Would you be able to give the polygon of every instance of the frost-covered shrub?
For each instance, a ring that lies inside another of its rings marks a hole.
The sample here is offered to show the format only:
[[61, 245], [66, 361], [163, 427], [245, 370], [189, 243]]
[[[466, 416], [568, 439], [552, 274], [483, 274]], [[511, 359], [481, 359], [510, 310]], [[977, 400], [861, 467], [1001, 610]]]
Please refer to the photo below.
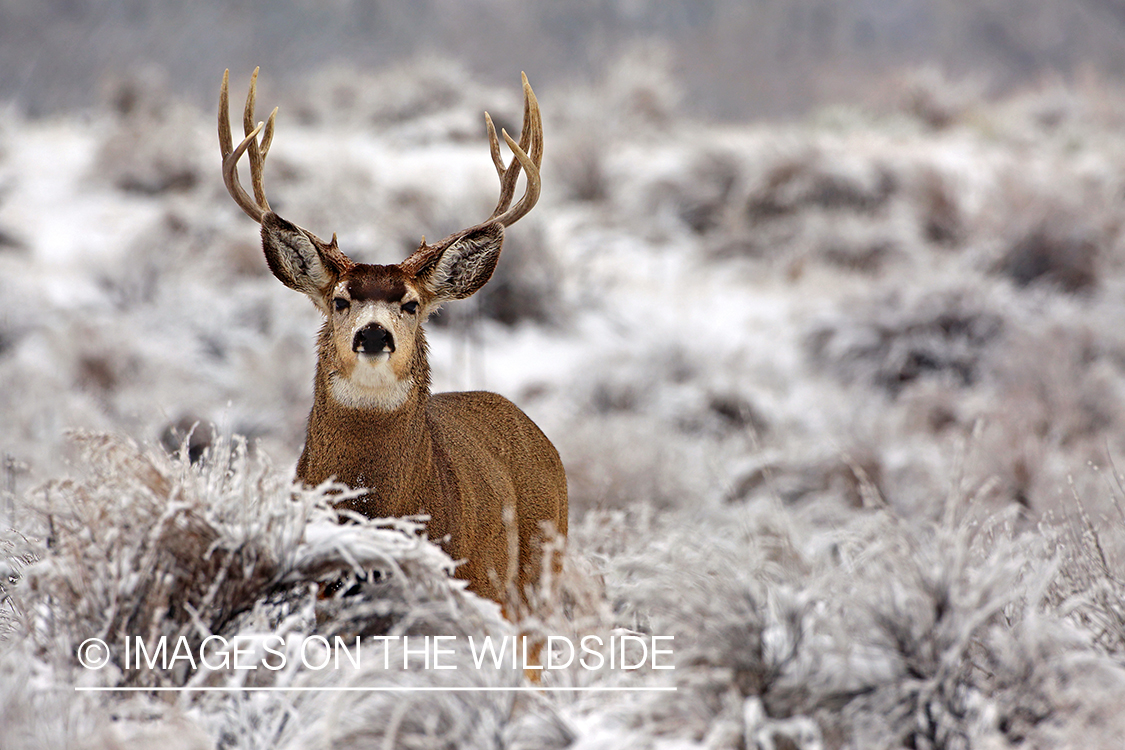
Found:
[[[885, 510], [849, 517], [836, 510], [836, 530], [815, 529], [795, 515], [766, 504], [748, 512], [730, 511], [687, 522], [675, 514], [617, 513], [592, 517], [572, 531], [585, 548], [605, 559], [607, 592], [619, 610], [644, 632], [675, 634], [677, 694], [638, 703], [627, 710], [632, 727], [660, 735], [683, 732], [714, 747], [771, 746], [852, 748], [881, 747], [970, 748], [992, 743], [1050, 742], [1060, 737], [1080, 736], [1090, 715], [1108, 723], [1099, 741], [1108, 743], [1120, 724], [1112, 709], [1125, 695], [1125, 671], [1111, 660], [1091, 654], [1082, 631], [1067, 625], [1046, 595], [1056, 573], [1050, 546], [1037, 533], [1017, 534], [1003, 515], [985, 519], [973, 513], [971, 498], [953, 499], [943, 519], [933, 524], [906, 524]], [[1073, 682], [1102, 685], [1106, 692], [1076, 711]], [[706, 528], [706, 544], [694, 537]]]
[[1097, 241], [1090, 233], [1051, 222], [1038, 226], [1014, 242], [997, 264], [997, 271], [1008, 277], [1019, 286], [1024, 287], [1034, 283], [1043, 283], [1071, 293], [1089, 291], [1098, 281], [1097, 266], [1101, 252]]
[[953, 80], [940, 69], [933, 67], [924, 67], [907, 72], [894, 81], [889, 93], [893, 104], [901, 111], [915, 118], [928, 127], [938, 130], [949, 128], [962, 122], [980, 105], [983, 98], [983, 87], [979, 82], [969, 79]]
[[894, 261], [909, 255], [918, 244], [922, 233], [907, 214], [914, 200], [915, 166], [877, 151], [851, 148], [846, 139], [819, 133], [807, 138], [732, 142], [723, 149], [712, 148], [709, 159], [695, 162], [691, 171], [683, 170], [684, 177], [692, 177], [686, 188], [673, 192], [683, 221], [695, 230], [707, 233], [704, 248], [710, 257], [718, 259], [758, 259], [776, 262], [797, 278], [806, 267], [822, 266], [876, 276]]
[[[981, 514], [972, 497], [949, 497], [940, 521], [911, 523], [882, 507], [858, 514], [830, 500], [805, 514], [768, 501], [751, 506], [657, 512], [640, 504], [627, 511], [591, 513], [572, 525], [569, 558], [558, 587], [524, 616], [520, 630], [537, 634], [673, 636], [674, 671], [644, 667], [614, 674], [571, 668], [544, 676], [546, 686], [674, 685], [678, 691], [570, 702], [553, 693], [527, 703], [506, 692], [454, 692], [440, 688], [500, 688], [519, 684], [519, 671], [478, 669], [460, 652], [457, 670], [386, 671], [377, 658], [362, 669], [328, 673], [294, 667], [271, 673], [149, 671], [146, 684], [438, 688], [425, 693], [203, 693], [169, 707], [142, 695], [131, 701], [72, 693], [72, 684], [132, 684], [127, 668], [81, 671], [73, 661], [77, 641], [93, 632], [112, 642], [115, 628], [138, 627], [156, 633], [231, 636], [509, 633], [495, 606], [476, 599], [447, 577], [451, 561], [422, 538], [413, 522], [362, 521], [341, 527], [325, 505], [330, 487], [300, 492], [240, 447], [219, 443], [195, 465], [104, 436], [84, 435], [86, 477], [50, 484], [19, 510], [43, 538], [13, 537], [6, 548], [14, 583], [8, 586], [16, 614], [0, 653], [0, 715], [14, 747], [38, 749], [96, 733], [109, 746], [128, 737], [175, 737], [185, 747], [321, 747], [373, 743], [396, 747], [583, 747], [606, 738], [684, 738], [716, 747], [769, 746], [770, 741], [800, 748], [895, 746], [962, 748], [991, 742], [1055, 744], [1083, 734], [1094, 721], [1109, 743], [1121, 726], [1115, 708], [1125, 696], [1125, 669], [1102, 654], [1120, 649], [1103, 628], [1115, 605], [1114, 570], [1101, 565], [1107, 549], [1086, 533], [1054, 538], [1051, 530], [1016, 532], [1009, 516]], [[316, 596], [343, 573], [349, 578], [347, 595]], [[392, 663], [403, 657], [400, 641], [384, 646]], [[69, 718], [65, 725], [35, 719], [44, 711]], [[1088, 584], [1108, 596], [1084, 597]]]
[[702, 148], [690, 155], [685, 168], [664, 176], [647, 188], [648, 194], [646, 200], [651, 204], [653, 213], [668, 211], [693, 233], [704, 235], [724, 228], [743, 177], [743, 168], [738, 153], [711, 146]]
[[768, 165], [753, 179], [745, 205], [745, 214], [753, 224], [792, 214], [810, 207], [839, 211], [870, 213], [878, 210], [894, 195], [898, 188], [894, 174], [880, 163], [843, 159], [840, 154], [829, 155], [815, 149], [804, 149], [791, 154], [784, 154]]
[[[12, 187], [9, 181], [14, 179], [11, 177], [4, 178], [3, 164], [5, 160], [9, 139], [4, 121], [0, 119], [0, 207], [2, 207]], [[21, 253], [27, 250], [27, 244], [25, 239], [19, 237], [17, 233], [7, 228], [4, 224], [0, 222], [0, 254]]]
[[599, 133], [577, 132], [573, 130], [563, 133], [558, 143], [552, 143], [553, 148], [545, 153], [545, 161], [559, 186], [557, 193], [568, 199], [596, 204], [605, 200], [609, 194], [609, 178], [606, 173], [605, 163], [608, 147]]
[[724, 502], [731, 503], [765, 497], [776, 499], [787, 505], [816, 499], [833, 498], [855, 508], [882, 507], [887, 496], [887, 470], [883, 456], [871, 446], [854, 445], [846, 449], [793, 451], [793, 455], [784, 458], [778, 452], [770, 452], [741, 461], [732, 470], [728, 488], [723, 497]]
[[[321, 672], [302, 670], [296, 657], [281, 671], [202, 668], [188, 671], [185, 660], [135, 670], [120, 648], [132, 636], [154, 645], [163, 636], [173, 645], [183, 638], [196, 650], [207, 636], [285, 639], [310, 636], [497, 634], [509, 632], [495, 604], [478, 599], [449, 575], [455, 563], [424, 537], [423, 524], [410, 519], [372, 520], [352, 517], [342, 526], [330, 504], [344, 489], [328, 485], [311, 490], [297, 489], [238, 441], [218, 440], [198, 463], [189, 462], [186, 450], [173, 458], [106, 435], [78, 434], [84, 477], [53, 482], [29, 494], [17, 507], [17, 520], [33, 534], [6, 545], [8, 582], [5, 587], [6, 670], [16, 669], [22, 658], [51, 683], [120, 686], [238, 685], [248, 678], [258, 685], [365, 684], [399, 680], [421, 685], [445, 672]], [[428, 695], [420, 699], [430, 710], [404, 715], [401, 709], [345, 714], [354, 720], [341, 723], [338, 699], [314, 693], [302, 694], [290, 707], [280, 695], [203, 694], [195, 703], [195, 723], [211, 736], [242, 746], [307, 746], [310, 736], [399, 738], [447, 733], [454, 748], [481, 731], [491, 737], [511, 716], [510, 694]], [[38, 689], [28, 675], [17, 680], [29, 694], [8, 695], [0, 713], [12, 712], [11, 732], [29, 731]], [[75, 659], [80, 642], [95, 636], [110, 644], [110, 666], [99, 670], [82, 670]], [[452, 677], [456, 684], [507, 684], [518, 672], [467, 669]], [[76, 696], [66, 709], [104, 718], [119, 699], [92, 702]], [[481, 728], [467, 717], [490, 711], [494, 722]], [[352, 582], [343, 593], [324, 595], [342, 576]], [[372, 705], [394, 700], [390, 694], [374, 694], [360, 701]], [[304, 719], [296, 724], [285, 719], [296, 709]]]
[[123, 122], [120, 129], [106, 140], [99, 155], [95, 170], [98, 178], [108, 180], [120, 190], [147, 195], [153, 195], [168, 192], [185, 192], [193, 189], [202, 181], [201, 160], [195, 152], [185, 153], [183, 146], [195, 136], [194, 131], [182, 126], [191, 120], [182, 113], [173, 112], [164, 120], [156, 122]]
[[959, 192], [964, 189], [956, 180], [954, 176], [947, 174], [935, 166], [922, 167], [912, 186], [912, 200], [917, 206], [918, 220], [921, 226], [921, 235], [935, 244], [954, 247], [964, 241], [967, 231], [964, 201]]
[[634, 44], [624, 49], [615, 61], [608, 65], [600, 87], [603, 98], [600, 103], [629, 131], [635, 132], [654, 128], [669, 127], [678, 113], [683, 97], [683, 92], [672, 70], [675, 55], [670, 48], [657, 42]]
[[1114, 170], [1085, 165], [1072, 169], [1059, 168], [1070, 156], [1048, 152], [1036, 169], [1009, 168], [1001, 172], [984, 208], [973, 222], [973, 228], [986, 252], [982, 259], [989, 270], [1008, 279], [1019, 288], [1046, 288], [1073, 294], [1095, 292], [1115, 271], [1115, 249], [1120, 241], [1122, 221], [1119, 199], [1122, 183]]
[[203, 178], [203, 155], [193, 147], [196, 141], [194, 110], [179, 102], [172, 101], [167, 93], [169, 86], [161, 73], [154, 70], [146, 70], [121, 78], [110, 83], [105, 96], [115, 117], [112, 128], [100, 145], [94, 167], [94, 175], [123, 191], [148, 195], [189, 191], [197, 186]]
[[1080, 498], [1075, 497], [1073, 503], [1066, 503], [1056, 517], [1056, 523], [1062, 528], [1054, 539], [1060, 561], [1060, 571], [1048, 592], [1048, 598], [1056, 609], [1067, 614], [1092, 634], [1094, 644], [1101, 650], [1119, 660], [1125, 652], [1125, 500], [1122, 496], [1122, 476], [1114, 471], [1114, 488], [1108, 515], [1098, 520], [1094, 519]]
[[814, 363], [830, 369], [844, 380], [866, 382], [896, 395], [905, 387], [922, 378], [937, 378], [962, 387], [971, 387], [982, 374], [982, 362], [1003, 331], [1003, 317], [978, 300], [971, 292], [932, 293], [912, 302], [906, 302], [897, 294], [873, 306], [855, 320], [822, 326], [809, 335], [809, 353]]
[[[312, 606], [307, 583], [331, 579], [353, 568], [369, 575], [372, 566], [384, 572], [378, 583], [388, 630], [397, 619], [390, 616], [391, 592], [414, 604], [457, 595], [447, 576], [453, 565], [438, 549], [418, 536], [422, 526], [402, 521], [339, 526], [327, 502], [333, 488], [299, 492], [258, 458], [252, 458], [242, 442], [217, 441], [200, 462], [189, 463], [187, 442], [180, 458], [169, 458], [105, 435], [77, 435], [89, 477], [52, 483], [31, 494], [32, 506], [22, 509], [48, 547], [37, 551], [39, 562], [26, 571], [27, 582], [12, 594], [18, 609], [35, 624], [32, 633], [51, 644], [71, 644], [59, 652], [68, 654], [84, 633], [121, 641], [124, 635], [179, 638], [225, 633], [268, 599], [276, 608], [262, 622], [277, 621], [303, 606]], [[176, 675], [152, 673], [158, 684], [176, 684]], [[332, 610], [341, 606], [331, 598], [319, 606]], [[338, 611], [331, 620], [339, 624], [345, 619]]]
[[423, 54], [414, 59], [377, 73], [365, 72], [352, 67], [324, 69], [311, 76], [300, 96], [289, 98], [301, 122], [309, 125], [346, 124], [393, 134], [398, 142], [415, 144], [448, 141], [464, 141], [480, 137], [484, 130], [481, 108], [488, 110], [499, 127], [505, 127], [511, 132], [517, 132], [520, 115], [520, 91], [509, 92], [481, 87], [465, 68], [455, 60]]

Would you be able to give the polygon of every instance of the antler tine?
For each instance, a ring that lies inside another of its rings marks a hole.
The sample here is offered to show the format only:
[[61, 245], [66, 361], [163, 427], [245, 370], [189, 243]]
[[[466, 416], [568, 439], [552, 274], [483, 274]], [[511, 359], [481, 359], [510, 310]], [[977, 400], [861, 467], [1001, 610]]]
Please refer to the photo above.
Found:
[[[508, 209], [514, 196], [515, 189], [521, 166], [517, 159], [513, 158], [510, 164], [506, 168], [502, 157], [495, 127], [489, 113], [485, 112], [486, 125], [488, 130], [490, 150], [494, 165], [501, 182], [501, 190], [499, 200], [490, 220], [498, 216]], [[529, 111], [529, 101], [525, 90], [523, 122], [521, 133], [521, 148], [526, 150], [529, 146], [531, 119]], [[526, 75], [523, 80], [526, 84]]]
[[[501, 183], [500, 195], [496, 208], [488, 221], [495, 220], [505, 226], [509, 226], [530, 211], [538, 199], [541, 185], [539, 173], [543, 152], [543, 139], [541, 117], [536, 97], [525, 74], [521, 74], [524, 91], [524, 112], [520, 140], [518, 144], [504, 131], [500, 132], [513, 153], [513, 159], [505, 169], [495, 129], [490, 117], [486, 112], [486, 124], [488, 129], [491, 155]], [[510, 208], [521, 166], [526, 175], [527, 186], [524, 196], [514, 208]]]
[[273, 140], [276, 117], [279, 108], [275, 107], [271, 112], [270, 116], [267, 118], [265, 127], [260, 144], [260, 148], [261, 158], [263, 166]]
[[[244, 115], [244, 130], [246, 135], [237, 148], [233, 147], [233, 142], [229, 119], [229, 70], [224, 72], [220, 95], [219, 118], [218, 126], [224, 183], [235, 202], [249, 217], [260, 223], [270, 208], [265, 196], [262, 180], [262, 168], [272, 140], [277, 109], [272, 112], [266, 123], [253, 124], [253, 117], [256, 92], [256, 80], [258, 69], [254, 69]], [[253, 200], [242, 186], [238, 177], [237, 164], [243, 154], [250, 151], [251, 182], [255, 194]], [[261, 143], [257, 140], [259, 133], [263, 133]]]
[[[263, 142], [261, 146], [256, 139], [251, 139], [248, 150], [251, 173], [252, 188], [258, 205], [265, 211], [271, 210], [265, 195], [263, 181], [263, 170], [265, 156], [269, 145]], [[256, 67], [252, 74], [243, 117], [244, 133], [248, 138], [255, 129], [254, 116], [256, 105], [256, 82], [260, 68]], [[276, 108], [269, 119], [272, 121], [276, 114]], [[272, 123], [269, 129], [272, 141]]]
[[218, 120], [218, 129], [221, 155], [224, 160], [233, 152], [233, 143], [229, 120], [229, 68], [224, 73], [221, 87]]

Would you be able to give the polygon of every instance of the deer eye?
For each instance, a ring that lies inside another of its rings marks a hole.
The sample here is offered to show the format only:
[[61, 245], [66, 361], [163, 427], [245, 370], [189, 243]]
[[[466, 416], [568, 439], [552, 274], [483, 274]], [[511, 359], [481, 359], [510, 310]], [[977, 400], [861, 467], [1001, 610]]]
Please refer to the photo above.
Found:
[[350, 307], [350, 302], [347, 298], [338, 297], [334, 299], [334, 306], [336, 311], [344, 311]]
[[402, 305], [401, 309], [405, 312], [409, 314], [416, 314], [419, 305], [417, 301], [411, 301]]

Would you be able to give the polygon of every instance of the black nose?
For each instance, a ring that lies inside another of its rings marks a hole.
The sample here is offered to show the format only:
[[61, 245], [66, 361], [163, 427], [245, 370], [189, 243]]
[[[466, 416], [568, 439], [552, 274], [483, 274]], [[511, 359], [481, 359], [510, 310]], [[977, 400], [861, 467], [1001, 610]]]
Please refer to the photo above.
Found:
[[358, 353], [375, 354], [385, 351], [394, 352], [395, 348], [393, 338], [389, 331], [375, 323], [368, 323], [355, 334], [353, 341], [353, 351]]

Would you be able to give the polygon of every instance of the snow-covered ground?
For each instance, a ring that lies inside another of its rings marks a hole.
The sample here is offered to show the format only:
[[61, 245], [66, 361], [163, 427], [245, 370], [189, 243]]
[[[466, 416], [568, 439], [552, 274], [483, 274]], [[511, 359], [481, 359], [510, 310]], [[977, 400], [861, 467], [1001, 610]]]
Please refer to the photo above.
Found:
[[[542, 694], [517, 700], [437, 697], [413, 705], [388, 693], [344, 709], [313, 698], [183, 696], [173, 704], [69, 692], [76, 681], [124, 684], [129, 675], [83, 672], [71, 658], [79, 641], [124, 625], [93, 604], [153, 596], [136, 578], [195, 564], [158, 562], [172, 496], [197, 518], [214, 546], [258, 550], [262, 581], [298, 576], [317, 540], [297, 541], [307, 517], [281, 501], [301, 446], [309, 406], [318, 312], [268, 274], [254, 227], [230, 201], [221, 183], [213, 113], [194, 111], [138, 84], [130, 108], [50, 121], [0, 122], [0, 442], [15, 529], [1, 540], [9, 555], [12, 632], [0, 646], [0, 718], [0, 747], [54, 747], [93, 731], [92, 746], [138, 746], [176, 734], [185, 748], [319, 745], [573, 747], [1114, 747], [1125, 689], [1124, 482], [1111, 466], [1125, 451], [1125, 209], [1124, 99], [1046, 89], [1000, 103], [968, 102], [936, 124], [921, 106], [881, 113], [839, 109], [791, 125], [713, 126], [686, 118], [651, 80], [543, 95], [547, 153], [541, 204], [511, 231], [495, 279], [475, 298], [451, 306], [429, 325], [435, 390], [486, 388], [512, 397], [560, 448], [571, 486], [570, 599], [536, 612], [541, 632], [636, 632], [676, 636], [676, 671], [602, 676], [564, 669], [546, 684], [678, 686], [678, 693]], [[454, 67], [440, 66], [387, 75], [323, 74], [303, 92], [259, 92], [260, 115], [282, 103], [265, 182], [273, 209], [367, 262], [398, 262], [417, 245], [483, 219], [496, 197], [480, 109], [511, 130], [519, 120], [518, 91], [481, 90]], [[253, 614], [222, 617], [190, 597], [182, 600], [204, 614], [155, 611], [150, 632], [332, 632], [319, 605], [291, 587], [285, 598], [251, 587], [230, 594]], [[461, 608], [430, 618], [395, 609], [387, 627], [504, 631], [494, 613], [443, 580], [440, 559], [416, 555], [424, 603]], [[211, 437], [247, 435], [250, 447], [230, 475], [161, 455], [196, 420]], [[271, 509], [280, 526], [259, 529], [234, 510], [242, 502]], [[37, 729], [31, 717], [44, 705], [69, 717], [67, 726]], [[453, 739], [438, 745], [409, 744], [427, 732]], [[76, 451], [70, 429], [117, 435], [82, 439]], [[298, 671], [274, 680], [290, 686], [312, 678]], [[402, 718], [431, 710], [434, 724]], [[172, 672], [149, 684], [183, 684]]]

